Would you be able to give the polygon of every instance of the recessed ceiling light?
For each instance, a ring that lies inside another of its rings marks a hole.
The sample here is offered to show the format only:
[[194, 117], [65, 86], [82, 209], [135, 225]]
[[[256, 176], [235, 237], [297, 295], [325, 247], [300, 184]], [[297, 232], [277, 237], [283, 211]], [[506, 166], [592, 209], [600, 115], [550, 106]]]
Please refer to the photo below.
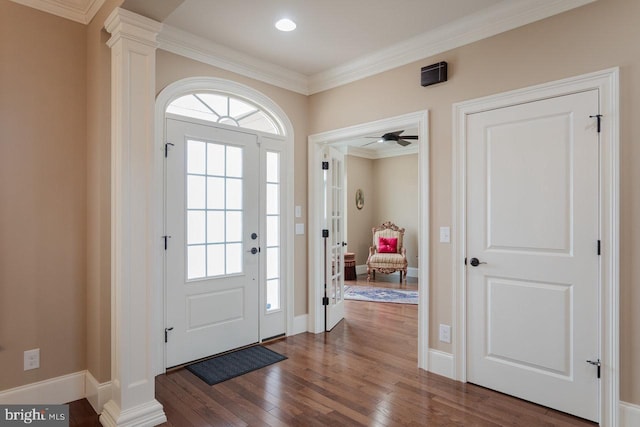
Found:
[[281, 31], [286, 32], [292, 31], [296, 29], [296, 23], [291, 20], [287, 18], [283, 18], [276, 22], [275, 25], [276, 28]]

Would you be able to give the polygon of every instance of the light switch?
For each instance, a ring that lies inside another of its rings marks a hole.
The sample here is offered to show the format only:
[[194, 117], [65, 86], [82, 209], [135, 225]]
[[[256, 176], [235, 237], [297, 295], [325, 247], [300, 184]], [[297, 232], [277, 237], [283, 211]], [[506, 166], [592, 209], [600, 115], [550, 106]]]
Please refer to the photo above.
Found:
[[302, 210], [301, 206], [295, 206], [295, 216], [296, 218], [300, 218], [302, 215]]
[[295, 234], [298, 235], [304, 235], [305, 233], [305, 227], [304, 223], [296, 223], [295, 226]]
[[443, 243], [450, 243], [450, 228], [448, 227], [440, 227], [440, 242]]

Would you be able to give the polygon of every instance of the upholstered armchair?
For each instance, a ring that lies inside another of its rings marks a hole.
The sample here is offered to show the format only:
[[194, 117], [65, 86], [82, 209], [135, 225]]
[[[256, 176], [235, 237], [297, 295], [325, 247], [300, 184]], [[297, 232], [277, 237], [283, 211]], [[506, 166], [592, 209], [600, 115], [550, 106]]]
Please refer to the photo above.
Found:
[[400, 272], [400, 283], [402, 283], [403, 277], [406, 284], [407, 265], [406, 250], [403, 245], [404, 229], [397, 226], [388, 220], [379, 226], [372, 228], [373, 240], [373, 246], [370, 247], [367, 263], [367, 281], [371, 281], [371, 275], [375, 280], [375, 272], [377, 271], [381, 273], [388, 274], [398, 271]]

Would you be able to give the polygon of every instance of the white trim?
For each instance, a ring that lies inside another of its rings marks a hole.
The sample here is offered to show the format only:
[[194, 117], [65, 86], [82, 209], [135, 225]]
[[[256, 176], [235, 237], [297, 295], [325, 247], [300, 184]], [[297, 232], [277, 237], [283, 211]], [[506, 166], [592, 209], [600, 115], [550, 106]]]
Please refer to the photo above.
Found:
[[[595, 1], [596, 0], [558, 0], [543, 2], [536, 0], [526, 0], [517, 2], [502, 2], [475, 14], [460, 19], [452, 23], [391, 46], [370, 55], [366, 55], [344, 64], [311, 76], [309, 80], [309, 90], [312, 94], [340, 86], [454, 49], [513, 29]], [[418, 79], [419, 69], [416, 67], [416, 83]]]
[[104, 406], [112, 397], [111, 389], [112, 385], [111, 381], [103, 383], [98, 383], [98, 382], [89, 371], [86, 371], [85, 382], [85, 390], [86, 398], [98, 415], [102, 412]]
[[320, 333], [324, 328], [324, 310], [322, 310], [323, 282], [322, 269], [323, 258], [320, 211], [322, 200], [320, 163], [324, 146], [337, 145], [346, 140], [374, 133], [384, 133], [390, 129], [417, 128], [420, 142], [419, 159], [419, 197], [420, 201], [419, 228], [419, 281], [424, 284], [419, 291], [418, 324], [418, 368], [428, 369], [429, 317], [429, 238], [429, 165], [429, 117], [427, 110], [353, 126], [308, 136], [308, 210], [309, 214], [308, 241], [308, 279], [309, 287], [308, 298], [309, 332]]
[[11, 404], [62, 404], [74, 401], [85, 397], [85, 371], [73, 373], [14, 388], [0, 392], [0, 404], [4, 405]]
[[635, 427], [640, 426], [640, 406], [621, 401], [619, 405], [619, 412], [620, 416], [619, 421], [619, 427]]
[[309, 315], [305, 314], [303, 315], [295, 316], [294, 319], [294, 324], [292, 332], [288, 335], [296, 335], [302, 333], [304, 333], [308, 331], [308, 316]]
[[111, 52], [111, 362], [112, 398], [104, 405], [100, 420], [105, 425], [123, 425], [130, 423], [146, 424], [149, 420], [161, 422], [167, 420], [162, 408], [155, 398], [155, 381], [153, 373], [153, 343], [159, 333], [153, 329], [153, 314], [152, 296], [157, 277], [157, 253], [162, 250], [162, 240], [157, 225], [157, 195], [152, 191], [159, 172], [153, 158], [154, 140], [153, 127], [155, 92], [156, 36], [161, 27], [160, 23], [117, 7], [105, 21], [105, 29], [112, 35], [107, 43]]
[[305, 95], [309, 95], [308, 86], [308, 78], [304, 75], [242, 53], [179, 29], [165, 24], [158, 37], [159, 47], [160, 49], [229, 71]]
[[466, 382], [466, 281], [464, 260], [466, 256], [466, 185], [466, 164], [465, 149], [466, 116], [473, 113], [596, 88], [599, 92], [600, 112], [603, 116], [603, 131], [601, 135], [601, 155], [600, 180], [601, 186], [600, 225], [603, 250], [601, 260], [601, 358], [603, 362], [601, 388], [601, 424], [607, 426], [617, 426], [619, 370], [619, 160], [619, 68], [613, 68], [602, 71], [459, 103], [453, 105], [452, 190], [452, 203], [453, 221], [456, 238], [452, 240], [453, 332], [454, 379]]
[[155, 400], [143, 403], [127, 410], [122, 411], [113, 399], [105, 404], [104, 409], [99, 419], [101, 424], [108, 427], [128, 427], [153, 426], [166, 423], [167, 419], [164, 415], [162, 405]]
[[54, 1], [50, 0], [11, 0], [17, 3], [48, 13], [83, 24], [88, 24], [94, 17], [106, 0], [88, 0], [84, 1], [84, 7], [78, 7], [77, 2], [63, 1], [58, 0]]
[[503, 2], [472, 15], [460, 19], [454, 22], [368, 55], [362, 56], [346, 63], [310, 76], [299, 73], [231, 49], [174, 27], [165, 25], [158, 38], [159, 48], [170, 52], [305, 95], [309, 95], [340, 86], [475, 42], [518, 27], [588, 4], [596, 0], [554, 0], [543, 2], [536, 0], [525, 0], [517, 2]]
[[437, 374], [454, 380], [454, 358], [452, 354], [433, 349], [429, 349], [428, 353], [429, 361], [429, 372]]
[[[164, 162], [165, 112], [168, 105], [175, 99], [186, 94], [198, 91], [216, 91], [246, 98], [272, 114], [284, 134], [285, 144], [284, 156], [286, 164], [287, 181], [286, 194], [286, 212], [290, 213], [294, 212], [294, 131], [293, 126], [285, 112], [270, 98], [251, 87], [229, 80], [211, 77], [190, 77], [171, 83], [158, 94], [155, 104], [155, 146], [154, 155], [155, 169], [160, 174], [154, 178], [154, 187], [149, 191], [155, 194], [157, 218], [157, 236], [164, 236], [164, 208], [163, 201], [164, 195], [163, 176]], [[156, 267], [152, 306], [154, 328], [157, 332], [153, 344], [153, 371], [155, 375], [164, 373], [166, 367], [165, 346], [161, 338], [165, 327], [165, 310], [164, 251], [158, 250], [153, 261]], [[285, 273], [286, 299], [286, 334], [291, 335], [297, 330], [294, 321], [294, 262], [294, 254], [295, 220], [294, 215], [286, 214], [286, 245], [283, 249], [287, 260]]]
[[375, 150], [352, 146], [347, 146], [345, 154], [358, 157], [374, 160], [386, 158], [397, 157], [406, 155], [417, 154], [419, 153], [419, 143], [414, 143], [410, 146], [402, 147], [384, 150]]

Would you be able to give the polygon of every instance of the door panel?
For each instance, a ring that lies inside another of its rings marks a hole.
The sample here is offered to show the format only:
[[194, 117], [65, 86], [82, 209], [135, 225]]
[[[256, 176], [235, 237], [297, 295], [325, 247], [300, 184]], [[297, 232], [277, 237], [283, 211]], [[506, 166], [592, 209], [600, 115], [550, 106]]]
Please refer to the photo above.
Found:
[[329, 148], [327, 158], [329, 165], [325, 189], [326, 211], [326, 227], [329, 231], [326, 275], [327, 279], [327, 296], [329, 300], [326, 315], [326, 329], [331, 330], [340, 321], [344, 318], [344, 248], [345, 244], [344, 223], [344, 154], [333, 148]]
[[585, 418], [597, 421], [599, 417], [598, 381], [595, 368], [585, 361], [599, 359], [598, 299], [599, 295], [599, 259], [597, 254], [599, 186], [598, 177], [598, 135], [589, 116], [598, 113], [598, 93], [594, 90], [469, 115], [467, 124], [467, 256], [486, 263], [467, 267], [467, 347], [468, 381]]
[[258, 233], [259, 191], [259, 151], [256, 135], [167, 118], [167, 138], [174, 145], [167, 158], [166, 171], [166, 231], [170, 237], [167, 248], [166, 280], [167, 326], [173, 329], [168, 333], [167, 352], [167, 366], [173, 366], [249, 344], [257, 342], [259, 329], [259, 242], [251, 238], [252, 233]]

